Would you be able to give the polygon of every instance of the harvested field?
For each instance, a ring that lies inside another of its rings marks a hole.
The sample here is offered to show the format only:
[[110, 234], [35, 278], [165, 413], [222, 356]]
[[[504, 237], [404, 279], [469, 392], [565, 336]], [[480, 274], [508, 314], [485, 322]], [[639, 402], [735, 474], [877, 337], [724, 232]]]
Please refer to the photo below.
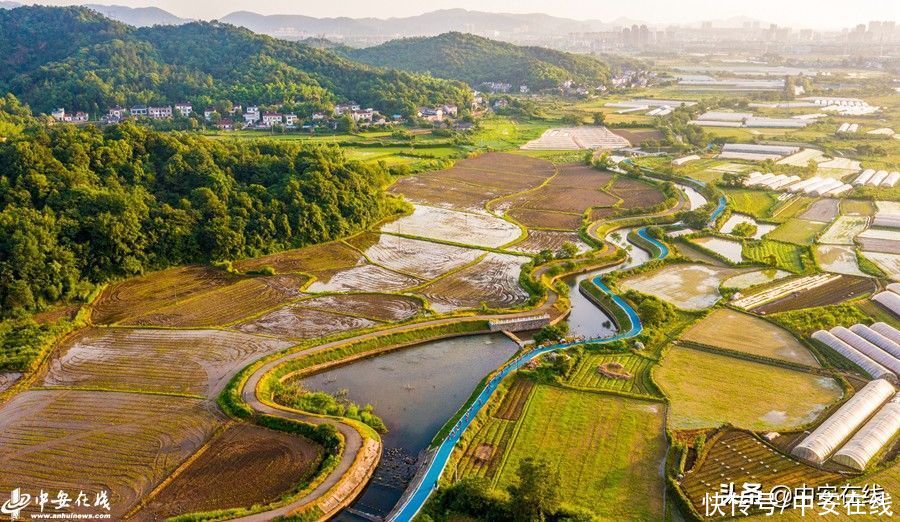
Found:
[[40, 488], [50, 491], [64, 490], [70, 492], [82, 491], [96, 493], [109, 490], [112, 520], [119, 520], [160, 482], [204, 444], [221, 421], [211, 402], [195, 399], [139, 394], [59, 390], [55, 391], [27, 391], [17, 395], [4, 405], [0, 421], [0, 488], [4, 491], [20, 488], [35, 495]]
[[242, 423], [232, 426], [214, 439], [208, 448], [168, 485], [163, 489], [136, 515], [137, 519], [147, 518], [162, 519], [182, 514], [251, 506], [275, 501], [309, 477], [321, 459], [321, 446], [304, 437]]
[[531, 141], [520, 148], [527, 150], [570, 150], [593, 149], [617, 149], [631, 146], [628, 140], [612, 132], [605, 127], [592, 127], [584, 126], [582, 127], [554, 128], [546, 130], [539, 138]]
[[625, 209], [647, 208], [659, 205], [665, 201], [665, 197], [661, 191], [653, 185], [637, 180], [628, 178], [623, 176], [618, 176], [609, 191], [623, 200], [618, 208]]
[[816, 245], [813, 250], [815, 261], [823, 271], [854, 276], [866, 277], [868, 275], [860, 270], [858, 263], [855, 247], [849, 246], [827, 245]]
[[510, 387], [498, 409], [494, 413], [494, 417], [499, 419], [515, 421], [520, 418], [529, 397], [535, 385], [533, 380], [517, 376]]
[[819, 363], [809, 350], [787, 331], [765, 320], [729, 309], [724, 308], [716, 310], [682, 334], [683, 340], [710, 346], [812, 366], [819, 367]]
[[[650, 397], [658, 397], [658, 393], [650, 380], [650, 369], [655, 362], [651, 359], [633, 354], [593, 354], [588, 352], [583, 355], [566, 380], [565, 385], [579, 388], [615, 391]], [[610, 369], [609, 364], [616, 364], [621, 365], [621, 372], [631, 377], [626, 379], [614, 377], [609, 371], [603, 372], [603, 368]]]
[[0, 392], [4, 391], [15, 385], [18, 380], [22, 377], [22, 374], [17, 372], [0, 372]]
[[419, 285], [424, 281], [414, 277], [385, 269], [375, 265], [366, 264], [336, 271], [316, 273], [317, 280], [307, 288], [311, 292], [392, 292]]
[[503, 490], [516, 480], [519, 463], [526, 458], [547, 459], [552, 470], [560, 473], [560, 495], [569, 504], [589, 509], [603, 520], [662, 520], [664, 510], [663, 501], [664, 481], [659, 471], [666, 454], [666, 440], [663, 432], [664, 405], [651, 402], [564, 389], [552, 386], [537, 385], [508, 445], [508, 449], [493, 484], [495, 489]]
[[483, 252], [478, 250], [384, 234], [367, 233], [351, 239], [347, 242], [362, 251], [371, 262], [389, 269], [414, 276], [420, 279], [429, 280], [476, 260]]
[[366, 328], [379, 324], [374, 321], [365, 318], [306, 308], [298, 304], [293, 304], [278, 309], [246, 322], [235, 325], [234, 329], [250, 334], [260, 334], [295, 340], [316, 338], [336, 333]]
[[857, 238], [863, 250], [867, 251], [898, 255], [900, 252], [900, 231], [888, 229], [875, 229], [871, 228], [860, 234]]
[[699, 310], [711, 307], [721, 298], [718, 289], [721, 282], [728, 277], [738, 272], [734, 270], [722, 269], [696, 264], [679, 264], [665, 267], [658, 271], [642, 274], [623, 280], [619, 284], [623, 289], [632, 290], [651, 295], [686, 310]]
[[653, 369], [654, 380], [670, 400], [668, 418], [670, 429], [691, 429], [720, 426], [725, 423], [752, 430], [784, 430], [811, 422], [830, 404], [841, 397], [841, 388], [833, 379], [770, 365], [673, 345], [665, 351], [661, 364]]
[[663, 140], [664, 136], [659, 130], [653, 129], [611, 129], [611, 132], [625, 139], [636, 146], [647, 140]]
[[218, 394], [232, 375], [255, 359], [288, 347], [289, 343], [241, 334], [216, 330], [110, 329], [93, 328], [83, 330], [54, 353], [42, 381], [44, 386], [74, 386], [121, 390], [138, 390], [155, 392], [192, 394], [213, 397]]
[[478, 186], [450, 179], [440, 179], [430, 175], [411, 176], [400, 179], [391, 187], [390, 191], [402, 195], [412, 202], [442, 208], [476, 212], [484, 209], [486, 204], [493, 199], [505, 195], [503, 191], [489, 187]]
[[722, 282], [722, 286], [726, 288], [733, 288], [741, 290], [768, 283], [790, 276], [790, 272], [774, 269], [765, 269], [763, 270], [755, 271], [742, 274], [731, 277]]
[[384, 226], [382, 232], [416, 236], [444, 241], [488, 247], [498, 247], [508, 243], [519, 237], [521, 232], [519, 228], [511, 223], [484, 213], [461, 212], [420, 205], [417, 205], [412, 215], [403, 217]]
[[483, 260], [472, 266], [441, 279], [423, 288], [421, 292], [430, 302], [434, 310], [442, 313], [458, 309], [475, 308], [485, 305], [490, 308], [511, 308], [525, 303], [529, 296], [519, 285], [519, 278], [521, 271], [521, 265], [527, 262], [529, 258], [493, 253], [488, 253]]
[[821, 286], [791, 294], [753, 309], [754, 313], [769, 314], [805, 308], [809, 308], [837, 304], [875, 291], [877, 287], [875, 282], [872, 278], [841, 275], [840, 277]]
[[802, 219], [789, 219], [774, 230], [767, 234], [767, 239], [775, 240], [802, 246], [807, 246], [813, 244], [817, 235], [825, 229], [827, 224], [822, 222], [810, 221]]
[[[569, 231], [578, 229], [582, 225], [583, 215], [575, 213], [565, 213], [553, 211], [547, 211], [518, 208], [513, 208], [506, 214], [524, 225], [531, 230], [540, 229], [550, 230]], [[615, 209], [609, 209], [614, 212]]]
[[242, 271], [257, 270], [266, 266], [272, 267], [279, 273], [290, 273], [324, 271], [333, 270], [355, 266], [363, 262], [362, 256], [356, 251], [341, 242], [330, 242], [237, 262], [234, 267]]
[[112, 324], [127, 318], [136, 316], [176, 302], [238, 281], [240, 277], [215, 268], [196, 266], [190, 266], [157, 272], [146, 276], [129, 279], [120, 283], [108, 286], [94, 304], [92, 310], [92, 321], [97, 324]]
[[151, 311], [141, 315], [121, 321], [122, 324], [134, 326], [160, 326], [191, 327], [222, 326], [259, 313], [298, 298], [302, 295], [300, 289], [308, 280], [307, 276], [293, 275], [279, 275], [246, 279], [195, 296]]
[[367, 293], [365, 294], [350, 294], [328, 295], [305, 300], [298, 304], [306, 308], [337, 312], [343, 314], [360, 316], [377, 321], [400, 321], [408, 319], [424, 311], [423, 304], [420, 299], [411, 296], [388, 294]]
[[855, 237], [866, 230], [869, 220], [866, 216], [840, 216], [819, 238], [818, 243], [824, 244], [843, 245], [853, 245]]
[[534, 191], [522, 195], [515, 199], [514, 206], [523, 208], [582, 214], [587, 209], [591, 207], [605, 207], [614, 205], [620, 200], [602, 189], [613, 179], [611, 174], [585, 165], [575, 164], [560, 167], [559, 174], [546, 185]]
[[900, 255], [876, 252], [864, 251], [863, 255], [874, 263], [892, 279], [896, 281], [900, 281]]
[[840, 213], [840, 199], [824, 198], [814, 202], [810, 206], [800, 217], [805, 220], [828, 223], [837, 218]]
[[552, 252], [559, 252], [564, 244], [568, 242], [574, 244], [578, 249], [578, 253], [582, 253], [591, 250], [591, 247], [582, 241], [578, 233], [572, 232], [546, 231], [544, 230], [530, 230], [526, 239], [509, 248], [516, 251], [535, 254], [548, 249]]
[[[812, 487], [827, 484], [838, 486], [844, 482], [840, 475], [808, 466], [778, 452], [750, 433], [740, 430], [727, 430], [716, 434], [706, 443], [706, 454], [685, 476], [681, 484], [681, 488], [695, 509], [701, 513], [705, 512], [702, 500], [707, 493], [712, 494], [719, 491], [721, 483], [735, 483], [738, 493], [743, 483], [753, 483], [762, 484], [761, 491], [771, 491], [774, 486], [786, 486], [793, 489], [801, 486]], [[818, 517], [807, 512], [807, 516], [814, 516]]]

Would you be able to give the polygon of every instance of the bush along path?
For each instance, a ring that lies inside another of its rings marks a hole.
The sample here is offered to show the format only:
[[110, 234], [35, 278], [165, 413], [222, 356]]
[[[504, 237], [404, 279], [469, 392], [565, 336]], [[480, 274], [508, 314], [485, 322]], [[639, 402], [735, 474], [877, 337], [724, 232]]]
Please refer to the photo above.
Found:
[[[584, 344], [601, 344], [636, 337], [643, 329], [640, 319], [635, 310], [621, 297], [613, 293], [602, 281], [602, 276], [597, 276], [590, 281], [598, 290], [604, 294], [629, 317], [631, 325], [628, 330], [602, 340], [589, 340], [538, 347], [517, 357], [496, 372], [483, 386], [474, 400], [459, 419], [444, 440], [438, 445], [426, 467], [418, 476], [418, 482], [411, 486], [403, 502], [389, 515], [388, 521], [409, 522], [422, 508], [430, 495], [438, 486], [439, 480], [459, 439], [478, 413], [487, 403], [503, 379], [532, 360], [546, 353], [565, 349]], [[638, 229], [638, 236], [655, 246], [654, 259], [662, 259], [670, 253], [668, 247], [647, 234], [646, 228]]]

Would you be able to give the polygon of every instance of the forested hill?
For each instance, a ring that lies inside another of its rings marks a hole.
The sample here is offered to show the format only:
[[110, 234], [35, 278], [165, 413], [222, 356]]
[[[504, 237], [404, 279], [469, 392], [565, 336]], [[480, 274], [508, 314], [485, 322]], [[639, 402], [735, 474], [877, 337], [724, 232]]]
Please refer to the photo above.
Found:
[[215, 140], [192, 134], [158, 132], [130, 122], [104, 128], [41, 124], [9, 94], [0, 103], [0, 181], [0, 319], [33, 311], [58, 300], [82, 297], [97, 283], [154, 269], [188, 263], [235, 259], [331, 240], [368, 227], [403, 205], [383, 192], [391, 176], [383, 165], [348, 161], [338, 147], [287, 142]]
[[89, 9], [77, 7], [34, 7], [0, 10], [0, 91], [13, 93], [38, 112], [48, 112], [57, 107], [86, 111], [96, 115], [115, 105], [169, 105], [185, 100], [199, 107], [228, 101], [239, 104], [276, 104], [303, 115], [330, 107], [335, 102], [353, 100], [386, 113], [412, 114], [417, 106], [439, 103], [466, 104], [471, 93], [463, 84], [360, 64], [331, 51], [275, 39], [229, 25], [213, 23], [190, 23], [178, 26], [158, 26], [137, 29], [109, 19]]
[[389, 66], [415, 72], [429, 73], [437, 77], [464, 81], [476, 88], [484, 82], [496, 82], [509, 83], [515, 88], [525, 84], [532, 90], [553, 88], [568, 80], [573, 80], [579, 83], [599, 84], [608, 79], [609, 71], [605, 64], [589, 56], [579, 55], [537, 47], [524, 47], [457, 32], [451, 32], [434, 37], [408, 38], [395, 40], [373, 47], [348, 51], [347, 55], [352, 59], [378, 66]]

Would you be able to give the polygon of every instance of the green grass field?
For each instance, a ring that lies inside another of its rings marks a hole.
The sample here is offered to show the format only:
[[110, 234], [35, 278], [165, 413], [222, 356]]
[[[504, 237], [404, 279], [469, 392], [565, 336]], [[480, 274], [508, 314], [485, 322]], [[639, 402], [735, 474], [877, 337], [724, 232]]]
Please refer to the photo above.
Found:
[[591, 509], [599, 518], [613, 520], [660, 520], [663, 516], [663, 480], [659, 473], [660, 466], [665, 457], [666, 443], [663, 431], [663, 405], [649, 402], [540, 385], [535, 388], [515, 431], [494, 485], [500, 489], [515, 481], [519, 462], [528, 457], [545, 459], [560, 473], [560, 496], [567, 503]]
[[668, 416], [669, 427], [673, 429], [688, 429], [714, 427], [727, 423], [753, 430], [779, 430], [799, 426], [813, 421], [821, 410], [841, 396], [840, 386], [832, 379], [767, 364], [752, 362], [736, 358], [683, 347], [671, 346], [666, 350], [660, 366], [653, 369], [654, 380], [671, 401]]
[[776, 196], [770, 192], [754, 190], [734, 189], [728, 189], [724, 191], [730, 205], [734, 211], [750, 215], [757, 218], [764, 218], [769, 216], [772, 210], [778, 202]]
[[766, 235], [767, 239], [776, 240], [803, 246], [812, 245], [815, 241], [816, 236], [829, 225], [822, 223], [793, 218], [786, 221], [771, 232]]
[[770, 265], [773, 260], [775, 267], [796, 273], [804, 272], [804, 267], [811, 262], [811, 255], [807, 248], [797, 245], [765, 239], [761, 241], [749, 241], [744, 244], [743, 255], [745, 259]]

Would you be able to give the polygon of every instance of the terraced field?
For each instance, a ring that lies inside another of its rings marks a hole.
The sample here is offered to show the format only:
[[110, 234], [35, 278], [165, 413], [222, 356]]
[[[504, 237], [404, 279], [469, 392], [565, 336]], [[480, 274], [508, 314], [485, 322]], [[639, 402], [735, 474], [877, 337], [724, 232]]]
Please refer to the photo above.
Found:
[[527, 238], [523, 241], [516, 244], [509, 249], [513, 250], [528, 253], [536, 254], [542, 251], [547, 250], [555, 253], [561, 251], [562, 246], [567, 242], [575, 245], [578, 249], [579, 253], [589, 251], [590, 247], [582, 241], [578, 234], [574, 232], [564, 232], [541, 230], [530, 230]]
[[424, 310], [423, 302], [416, 297], [392, 294], [368, 294], [341, 294], [321, 296], [305, 300], [301, 304], [306, 308], [337, 312], [343, 314], [360, 316], [376, 321], [399, 321], [408, 319]]
[[429, 280], [476, 260], [483, 252], [478, 250], [384, 234], [367, 233], [354, 237], [347, 242], [363, 252], [367, 259], [376, 264], [395, 271], [409, 274], [423, 280]]
[[278, 309], [248, 321], [234, 325], [234, 329], [250, 334], [265, 335], [294, 340], [311, 339], [341, 332], [366, 328], [376, 326], [377, 322], [366, 318], [307, 308], [299, 304], [293, 304]]
[[765, 320], [729, 309], [724, 308], [716, 310], [683, 333], [681, 339], [699, 344], [732, 350], [749, 354], [778, 359], [818, 367], [819, 363], [809, 350], [787, 331]]
[[626, 209], [649, 208], [660, 204], [665, 201], [665, 197], [661, 191], [650, 184], [623, 176], [618, 176], [616, 180], [610, 188], [610, 192], [619, 197], [622, 201], [618, 208]]
[[382, 232], [421, 237], [443, 241], [487, 247], [498, 247], [510, 242], [519, 237], [521, 232], [518, 227], [508, 222], [485, 213], [462, 212], [421, 205], [417, 205], [411, 215], [400, 218], [382, 227]]
[[[536, 190], [527, 193], [514, 199], [512, 207], [532, 210], [557, 212], [581, 215], [587, 209], [593, 207], [609, 207], [619, 202], [619, 198], [604, 190], [612, 179], [613, 175], [579, 164], [560, 167], [559, 174], [547, 184]], [[529, 227], [545, 228], [542, 223], [530, 220], [528, 214], [517, 213], [512, 215]]]
[[286, 273], [311, 273], [329, 271], [356, 266], [364, 261], [360, 253], [341, 242], [330, 242], [237, 262], [234, 266], [239, 270], [246, 271], [258, 270], [264, 267], [273, 267], [279, 274]]
[[434, 309], [440, 313], [465, 308], [478, 308], [484, 304], [490, 308], [508, 308], [523, 304], [528, 299], [528, 295], [519, 284], [521, 265], [527, 262], [528, 258], [495, 253], [491, 252], [486, 254], [483, 260], [472, 266], [443, 278], [423, 288], [420, 293], [428, 299]]
[[371, 264], [365, 264], [349, 268], [326, 272], [315, 273], [318, 279], [307, 288], [311, 292], [392, 292], [416, 286], [424, 282], [422, 280], [409, 275], [393, 271]]
[[55, 391], [27, 391], [17, 395], [5, 406], [0, 422], [0, 487], [4, 492], [20, 487], [41, 487], [49, 491], [57, 490], [95, 492], [109, 490], [112, 520], [119, 520], [160, 482], [207, 441], [222, 421], [211, 403], [197, 399], [122, 393], [59, 390]]
[[214, 330], [116, 329], [94, 328], [83, 330], [55, 352], [41, 381], [46, 386], [72, 386], [118, 390], [139, 390], [155, 392], [199, 395], [215, 397], [232, 375], [255, 359], [288, 347], [289, 343], [237, 333]]
[[673, 345], [667, 349], [660, 365], [653, 369], [654, 380], [670, 400], [668, 422], [671, 429], [693, 429], [719, 426], [725, 423], [752, 430], [784, 430], [811, 422], [830, 404], [841, 397], [841, 388], [833, 379], [770, 365]]

